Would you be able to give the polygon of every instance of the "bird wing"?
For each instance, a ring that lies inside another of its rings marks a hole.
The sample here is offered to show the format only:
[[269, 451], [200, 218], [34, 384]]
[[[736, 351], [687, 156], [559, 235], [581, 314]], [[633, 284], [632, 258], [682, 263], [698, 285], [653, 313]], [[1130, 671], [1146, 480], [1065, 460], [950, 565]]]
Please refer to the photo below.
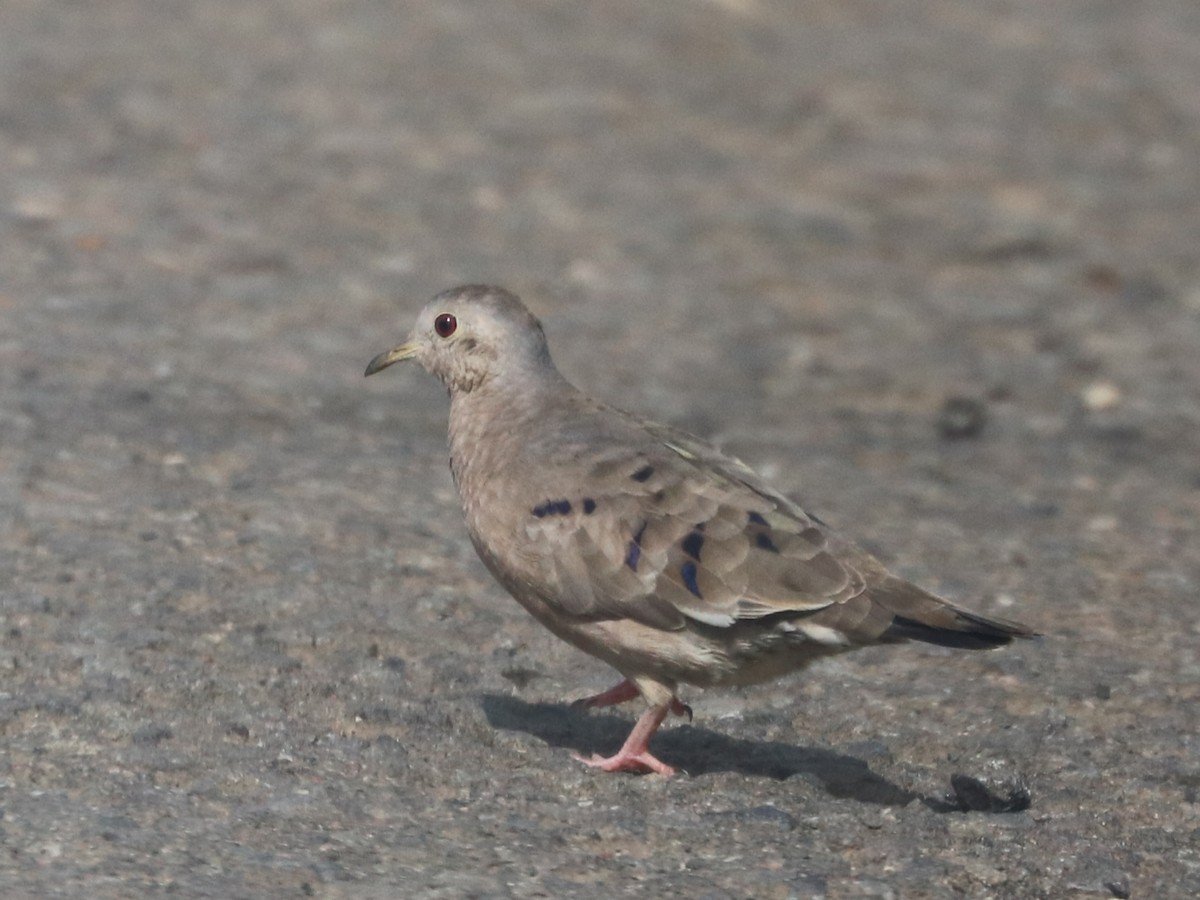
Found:
[[872, 558], [829, 533], [823, 526], [761, 481], [748, 467], [696, 438], [663, 426], [642, 422], [638, 425], [652, 441], [613, 443], [611, 452], [595, 452], [583, 481], [587, 495], [549, 499], [531, 509], [526, 529], [530, 541], [555, 548], [545, 566], [543, 599], [571, 616], [589, 618], [630, 618], [668, 631], [685, 627], [687, 620], [724, 628], [738, 621], [789, 613], [809, 615], [860, 596], [867, 583], [859, 562], [878, 565]]

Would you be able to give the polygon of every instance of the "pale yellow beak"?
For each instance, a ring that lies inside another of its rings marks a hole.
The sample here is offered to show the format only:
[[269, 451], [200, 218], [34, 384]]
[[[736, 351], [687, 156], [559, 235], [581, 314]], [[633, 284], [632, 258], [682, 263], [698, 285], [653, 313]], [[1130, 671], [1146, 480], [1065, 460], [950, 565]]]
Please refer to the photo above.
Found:
[[412, 358], [417, 355], [421, 347], [416, 341], [410, 341], [375, 356], [368, 364], [365, 371], [365, 376], [370, 376], [388, 367], [397, 362]]

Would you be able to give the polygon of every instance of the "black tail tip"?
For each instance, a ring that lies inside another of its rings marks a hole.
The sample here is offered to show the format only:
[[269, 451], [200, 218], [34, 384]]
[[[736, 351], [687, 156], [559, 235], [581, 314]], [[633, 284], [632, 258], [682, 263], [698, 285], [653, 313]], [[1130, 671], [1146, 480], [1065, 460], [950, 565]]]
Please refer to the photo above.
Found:
[[933, 625], [914, 619], [898, 615], [894, 616], [892, 623], [881, 637], [886, 641], [918, 641], [958, 649], [991, 649], [1009, 644], [1015, 639], [1025, 639], [1041, 636], [1029, 628], [1019, 623], [984, 617], [958, 609], [954, 626], [949, 627]]

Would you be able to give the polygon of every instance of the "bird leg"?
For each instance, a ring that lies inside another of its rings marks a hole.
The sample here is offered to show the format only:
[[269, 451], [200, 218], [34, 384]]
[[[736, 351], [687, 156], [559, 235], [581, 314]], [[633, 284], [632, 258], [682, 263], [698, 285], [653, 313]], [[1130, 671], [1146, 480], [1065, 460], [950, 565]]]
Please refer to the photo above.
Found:
[[627, 679], [600, 693], [576, 700], [571, 703], [572, 708], [597, 708], [620, 704], [635, 698], [640, 694], [631, 680]]
[[[650, 771], [666, 776], [675, 775], [675, 770], [654, 757], [648, 750], [648, 743], [667, 715], [679, 702], [672, 697], [672, 702], [648, 708], [639, 719], [622, 747], [615, 755], [606, 758], [596, 754], [587, 758], [575, 754], [575, 759], [606, 772], [617, 772], [621, 771], [640, 772]], [[623, 686], [619, 685], [608, 693], [620, 690]]]
[[[571, 708], [601, 708], [626, 702], [639, 696], [639, 692], [633, 682], [627, 679], [598, 694], [576, 700], [571, 703]], [[677, 716], [687, 715], [689, 722], [693, 721], [693, 709], [672, 696], [670, 707], [670, 712]]]

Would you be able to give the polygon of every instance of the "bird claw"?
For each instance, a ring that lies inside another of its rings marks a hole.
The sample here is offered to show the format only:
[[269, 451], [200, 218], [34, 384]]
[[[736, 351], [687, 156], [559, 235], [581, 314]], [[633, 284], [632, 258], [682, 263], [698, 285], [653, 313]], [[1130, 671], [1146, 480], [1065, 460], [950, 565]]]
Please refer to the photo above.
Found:
[[670, 708], [671, 713], [681, 717], [686, 715], [689, 723], [693, 721], [694, 717], [692, 708], [687, 704], [683, 703], [677, 699], [673, 699]]

